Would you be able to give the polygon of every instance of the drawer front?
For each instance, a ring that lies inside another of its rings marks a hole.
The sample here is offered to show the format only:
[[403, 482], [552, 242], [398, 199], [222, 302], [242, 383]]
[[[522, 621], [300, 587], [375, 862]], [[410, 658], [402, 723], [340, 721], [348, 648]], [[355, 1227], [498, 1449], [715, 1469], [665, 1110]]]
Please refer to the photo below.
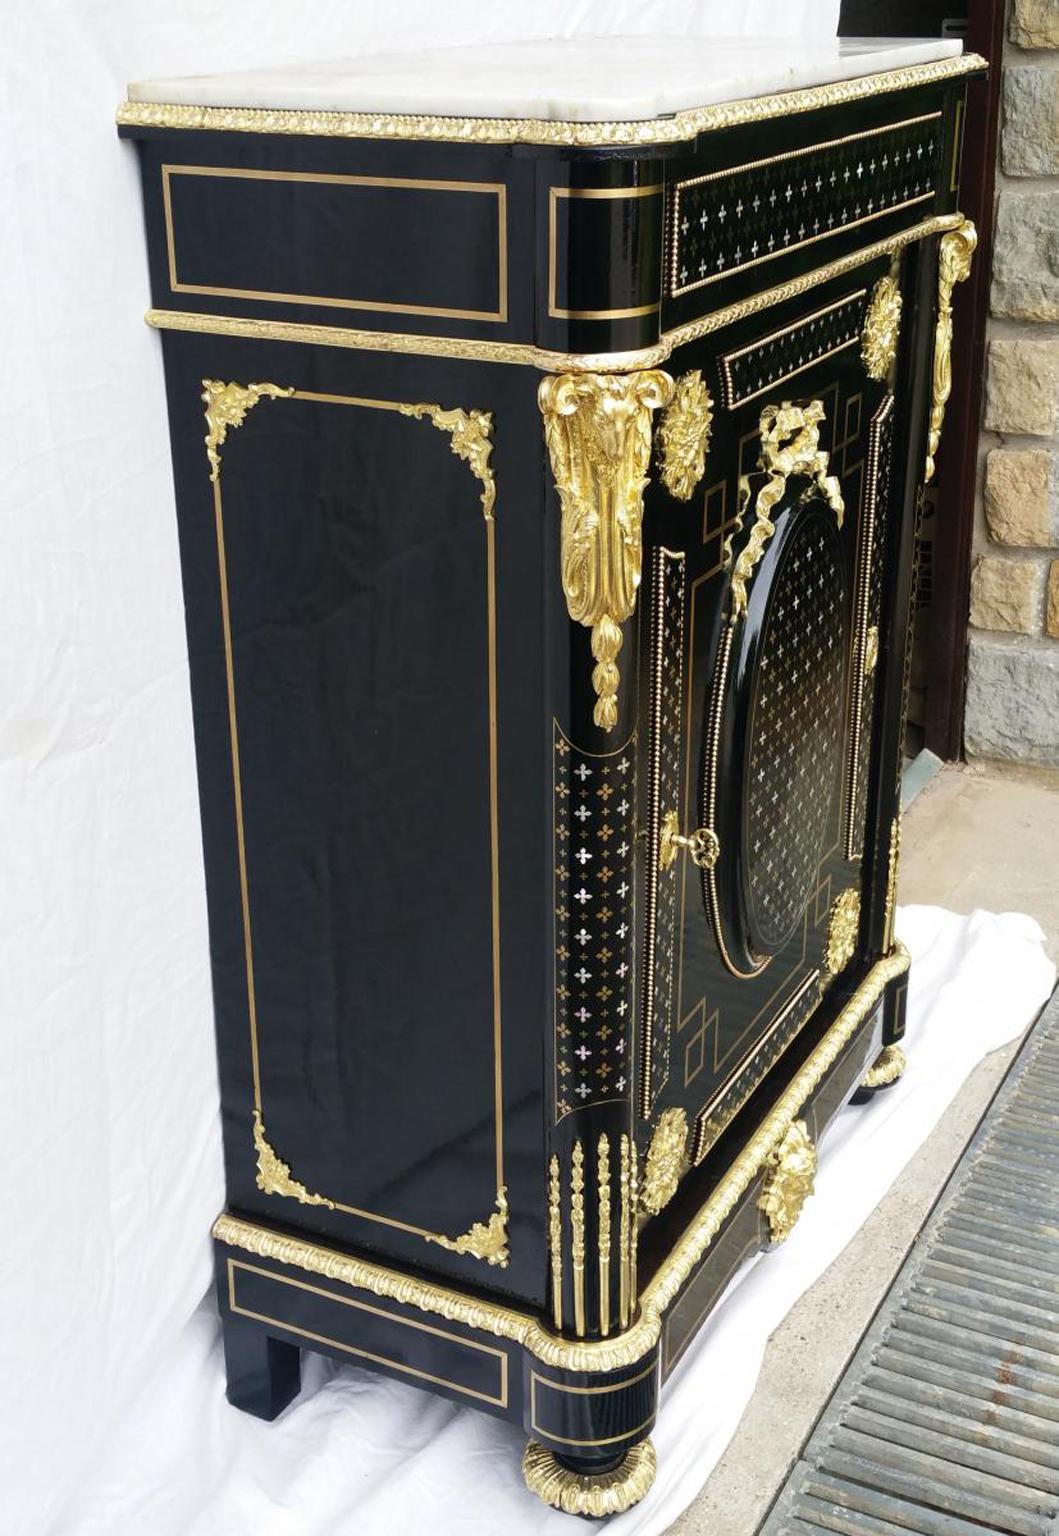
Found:
[[[244, 299], [285, 306], [321, 306], [338, 310], [502, 322], [507, 319], [507, 229], [506, 186], [501, 182], [362, 175], [224, 165], [189, 165], [164, 161], [160, 166], [169, 285], [173, 296], [189, 294], [223, 300]], [[266, 239], [247, 241], [247, 229], [265, 231]]]
[[695, 151], [667, 168], [667, 236], [663, 280], [663, 329], [668, 329], [891, 237], [953, 207], [958, 176], [959, 126], [962, 115], [963, 86], [882, 95], [852, 107], [810, 114], [785, 123], [782, 138], [757, 126], [700, 139]]
[[[884, 299], [893, 293], [888, 262], [868, 266], [830, 290], [723, 334], [710, 352], [686, 349], [687, 362], [699, 365], [715, 402], [705, 476], [686, 504], [671, 500], [660, 485], [649, 511], [644, 707], [649, 719], [641, 1031], [640, 1113], [651, 1123], [667, 1108], [684, 1112], [692, 1161], [700, 1162], [813, 1016], [822, 998], [861, 951], [862, 876], [869, 778], [878, 709], [876, 675], [885, 623], [885, 573], [894, 524], [890, 473], [896, 407], [886, 379], [869, 376], [863, 337], [878, 330]], [[686, 836], [701, 828], [713, 851], [700, 868], [689, 853], [667, 860], [663, 837], [666, 818]]]

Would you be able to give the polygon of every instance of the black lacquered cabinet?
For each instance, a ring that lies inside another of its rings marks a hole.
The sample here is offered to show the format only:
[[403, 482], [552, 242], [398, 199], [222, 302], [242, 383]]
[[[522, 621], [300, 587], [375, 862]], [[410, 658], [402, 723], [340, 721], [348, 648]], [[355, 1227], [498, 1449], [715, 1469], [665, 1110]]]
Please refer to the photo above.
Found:
[[566, 1510], [608, 1514], [642, 1497], [655, 1473], [649, 1434], [665, 1380], [744, 1257], [787, 1236], [811, 1187], [818, 1141], [846, 1100], [880, 1091], [900, 1073], [906, 955], [893, 936], [899, 770], [920, 491], [936, 452], [947, 393], [952, 284], [966, 273], [975, 237], [957, 207], [960, 126], [974, 59], [952, 58], [840, 83], [629, 124], [398, 116], [127, 103], [119, 122], [141, 153], [154, 308], [165, 356], [196, 735], [229, 1196], [213, 1232], [232, 1402], [271, 1418], [297, 1393], [300, 1348], [353, 1360], [526, 1425], [528, 1485]]

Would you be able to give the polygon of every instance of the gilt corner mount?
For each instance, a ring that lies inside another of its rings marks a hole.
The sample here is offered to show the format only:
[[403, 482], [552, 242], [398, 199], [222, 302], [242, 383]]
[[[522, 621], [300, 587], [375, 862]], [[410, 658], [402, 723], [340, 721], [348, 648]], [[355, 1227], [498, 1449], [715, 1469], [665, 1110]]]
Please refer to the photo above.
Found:
[[634, 614], [642, 571], [642, 517], [652, 440], [651, 415], [672, 399], [674, 384], [667, 372], [652, 369], [626, 374], [565, 374], [543, 380], [537, 396], [552, 470], [561, 501], [561, 577], [570, 619], [591, 629], [595, 725], [605, 731], [613, 730], [618, 721], [619, 654], [622, 644], [621, 625]]

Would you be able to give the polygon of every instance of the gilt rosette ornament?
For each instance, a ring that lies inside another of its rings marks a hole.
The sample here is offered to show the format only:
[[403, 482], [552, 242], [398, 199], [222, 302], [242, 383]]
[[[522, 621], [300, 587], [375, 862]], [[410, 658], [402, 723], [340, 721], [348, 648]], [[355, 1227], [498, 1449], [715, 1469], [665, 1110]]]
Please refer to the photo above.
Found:
[[863, 327], [861, 354], [865, 369], [871, 379], [878, 381], [886, 379], [893, 365], [898, 345], [902, 307], [902, 297], [899, 286], [894, 276], [888, 274], [880, 278], [873, 288]]
[[662, 1113], [648, 1149], [640, 1193], [640, 1206], [647, 1214], [656, 1215], [667, 1205], [677, 1191], [680, 1178], [687, 1166], [688, 1121], [683, 1108], [669, 1108]]
[[696, 369], [681, 376], [675, 383], [672, 398], [661, 414], [657, 436], [661, 478], [668, 491], [678, 500], [688, 501], [704, 474], [712, 420], [712, 400], [700, 371]]

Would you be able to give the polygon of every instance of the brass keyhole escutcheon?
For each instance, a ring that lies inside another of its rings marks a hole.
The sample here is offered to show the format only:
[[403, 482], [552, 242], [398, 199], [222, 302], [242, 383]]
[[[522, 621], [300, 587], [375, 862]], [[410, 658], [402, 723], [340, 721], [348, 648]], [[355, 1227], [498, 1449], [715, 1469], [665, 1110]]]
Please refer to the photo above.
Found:
[[716, 834], [711, 828], [698, 828], [688, 836], [680, 834], [677, 811], [670, 811], [663, 817], [660, 833], [658, 862], [663, 873], [673, 865], [681, 848], [686, 850], [697, 867], [708, 870], [716, 865], [720, 852], [720, 843]]

